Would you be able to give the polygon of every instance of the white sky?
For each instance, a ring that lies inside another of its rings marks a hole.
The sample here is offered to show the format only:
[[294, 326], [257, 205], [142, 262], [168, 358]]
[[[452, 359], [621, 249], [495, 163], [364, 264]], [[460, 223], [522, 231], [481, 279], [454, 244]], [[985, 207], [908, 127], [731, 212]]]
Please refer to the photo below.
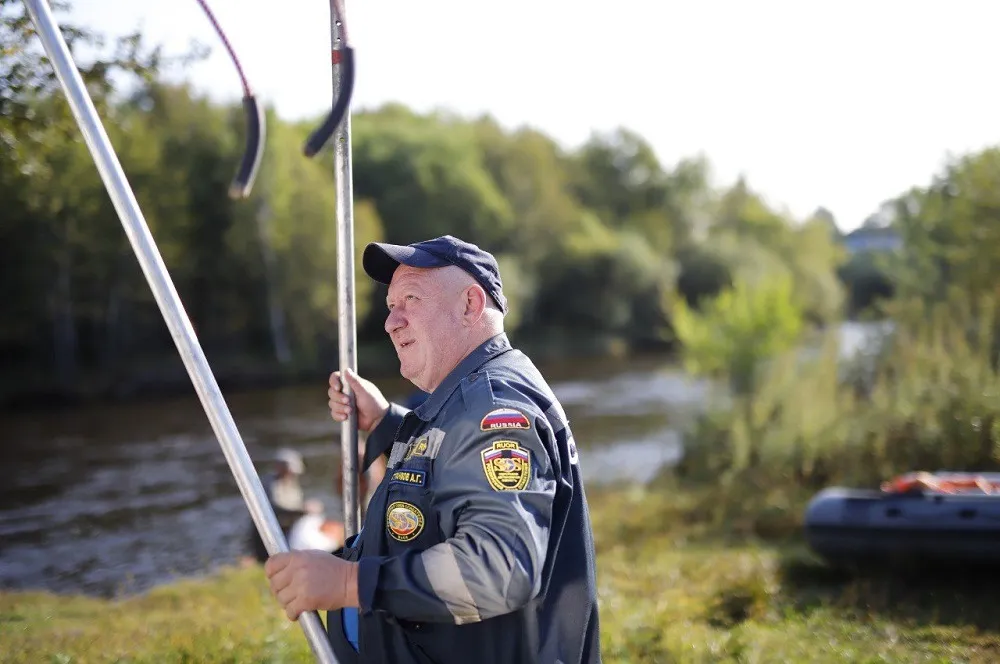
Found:
[[[712, 164], [717, 186], [731, 183], [740, 173], [773, 204], [802, 219], [821, 204], [832, 211], [842, 229], [855, 228], [885, 200], [915, 185], [926, 185], [948, 157], [1000, 143], [1000, 89], [998, 85], [1000, 2], [989, 0], [614, 0], [601, 3], [587, 0], [346, 0], [350, 34], [358, 61], [354, 110], [397, 100], [418, 111], [445, 108], [467, 116], [488, 112], [506, 126], [533, 125], [569, 148], [584, 142], [592, 132], [626, 126], [647, 138], [667, 168], [683, 157], [703, 153]], [[287, 119], [324, 113], [330, 104], [329, 5], [315, 0], [208, 0], [260, 97]], [[149, 38], [177, 52], [194, 39], [213, 48], [212, 56], [185, 73], [198, 88], [222, 99], [239, 98], [239, 80], [196, 0], [74, 0], [73, 20], [116, 36], [140, 26]]]

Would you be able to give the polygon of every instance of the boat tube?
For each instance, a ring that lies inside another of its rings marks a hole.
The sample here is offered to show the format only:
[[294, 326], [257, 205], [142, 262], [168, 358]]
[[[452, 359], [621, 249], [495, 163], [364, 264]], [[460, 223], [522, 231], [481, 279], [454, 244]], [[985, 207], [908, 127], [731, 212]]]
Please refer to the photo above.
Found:
[[833, 566], [854, 568], [870, 564], [901, 563], [948, 565], [1000, 565], [1000, 473], [917, 472], [903, 475], [883, 484], [879, 491], [831, 486], [815, 495], [806, 509], [804, 521], [806, 539], [812, 550]]

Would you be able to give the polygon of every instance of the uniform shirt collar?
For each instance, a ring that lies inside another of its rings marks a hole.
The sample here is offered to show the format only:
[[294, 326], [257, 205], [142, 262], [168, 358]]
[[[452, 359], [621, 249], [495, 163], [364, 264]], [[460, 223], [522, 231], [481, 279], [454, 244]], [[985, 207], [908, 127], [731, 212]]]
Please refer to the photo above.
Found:
[[471, 374], [488, 361], [512, 349], [506, 333], [502, 332], [484, 342], [463, 359], [448, 375], [423, 403], [413, 411], [415, 415], [425, 422], [429, 422], [438, 414], [445, 403], [454, 391], [467, 376]]

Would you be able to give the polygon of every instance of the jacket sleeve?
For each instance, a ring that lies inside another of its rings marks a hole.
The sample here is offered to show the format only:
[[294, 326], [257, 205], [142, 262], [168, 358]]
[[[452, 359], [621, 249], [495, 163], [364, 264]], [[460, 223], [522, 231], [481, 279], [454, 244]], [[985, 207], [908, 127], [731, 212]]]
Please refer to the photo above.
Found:
[[375, 428], [370, 432], [365, 445], [365, 454], [362, 465], [362, 470], [367, 470], [378, 456], [386, 453], [392, 446], [395, 434], [398, 428], [409, 410], [397, 403], [390, 403], [389, 409]]
[[423, 551], [388, 557], [362, 557], [359, 569], [359, 596], [362, 612], [383, 611], [403, 620], [465, 624], [508, 613], [523, 607], [539, 593], [547, 548], [556, 484], [552, 463], [543, 440], [551, 436], [544, 419], [519, 406], [527, 421], [534, 420], [528, 429], [481, 430], [481, 421], [486, 412], [472, 412], [447, 432], [434, 467], [435, 512], [456, 524], [454, 536]]

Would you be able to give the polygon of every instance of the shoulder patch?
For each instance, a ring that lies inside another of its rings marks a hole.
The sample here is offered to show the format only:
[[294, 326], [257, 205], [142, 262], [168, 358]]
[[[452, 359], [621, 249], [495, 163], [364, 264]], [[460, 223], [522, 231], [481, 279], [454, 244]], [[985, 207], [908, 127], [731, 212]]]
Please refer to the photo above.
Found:
[[480, 426], [482, 431], [487, 431], [503, 429], [520, 429], [525, 430], [530, 429], [530, 421], [523, 413], [516, 409], [512, 408], [500, 408], [491, 411], [485, 415], [481, 421]]
[[482, 450], [481, 454], [483, 467], [487, 480], [492, 488], [497, 491], [520, 491], [526, 487], [530, 476], [531, 465], [529, 452], [521, 447], [516, 441], [506, 440], [492, 442], [490, 447]]
[[413, 504], [403, 501], [396, 501], [388, 506], [386, 514], [386, 525], [391, 536], [398, 541], [407, 542], [417, 538], [424, 526], [424, 517], [421, 511]]

